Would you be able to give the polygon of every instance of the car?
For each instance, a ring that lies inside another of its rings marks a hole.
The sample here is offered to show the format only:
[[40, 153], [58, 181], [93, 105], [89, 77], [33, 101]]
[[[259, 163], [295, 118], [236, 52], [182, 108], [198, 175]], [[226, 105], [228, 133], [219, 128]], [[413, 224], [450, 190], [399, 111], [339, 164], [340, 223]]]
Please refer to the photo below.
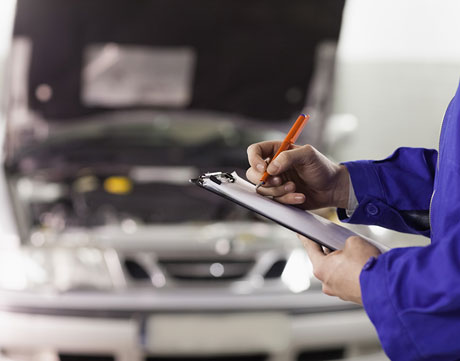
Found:
[[[13, 340], [20, 341], [21, 349], [33, 349], [45, 345], [62, 353], [91, 353], [91, 342], [98, 342], [96, 354], [106, 349], [110, 357], [121, 357], [124, 348], [141, 348], [149, 357], [191, 355], [225, 356], [237, 352], [242, 357], [281, 354], [283, 360], [294, 349], [305, 357], [313, 349], [340, 357], [353, 345], [375, 341], [371, 326], [360, 307], [323, 295], [320, 284], [313, 278], [311, 264], [293, 233], [257, 217], [250, 212], [188, 183], [188, 179], [217, 164], [225, 166], [226, 156], [231, 166], [243, 161], [245, 146], [264, 135], [261, 130], [251, 132], [247, 125], [239, 133], [235, 128], [235, 122], [203, 121], [203, 115], [191, 124], [199, 129], [207, 129], [206, 136], [201, 132], [195, 141], [191, 134], [189, 113], [182, 122], [169, 119], [162, 112], [157, 127], [154, 114], [142, 112], [148, 123], [135, 122], [135, 113], [129, 112], [130, 122], [107, 121], [108, 114], [98, 124], [93, 118], [86, 124], [81, 121], [63, 131], [51, 131], [46, 141], [26, 148], [6, 170], [6, 181], [24, 232], [20, 246], [1, 253], [1, 306], [8, 314], [1, 326], [18, 332], [6, 332], [0, 341], [7, 351]], [[113, 113], [114, 118], [123, 118], [120, 113]], [[58, 326], [65, 323], [65, 331]], [[354, 327], [353, 335], [347, 330]]]
[[[304, 105], [299, 101], [306, 91], [291, 86], [282, 101], [269, 104], [276, 112], [251, 106], [259, 97], [240, 93], [241, 89], [251, 89], [252, 83], [231, 94], [234, 79], [228, 78], [228, 88], [211, 87], [214, 80], [207, 75], [204, 89], [190, 83], [190, 72], [198, 58], [188, 47], [152, 53], [152, 46], [120, 44], [120, 39], [107, 39], [99, 13], [104, 9], [112, 22], [131, 11], [131, 26], [140, 25], [146, 10], [118, 0], [109, 9], [107, 2], [90, 3], [22, 0], [18, 2], [10, 67], [14, 82], [7, 88], [9, 101], [0, 191], [3, 241], [0, 256], [0, 348], [4, 360], [154, 360], [283, 360], [384, 359], [374, 329], [360, 306], [323, 295], [320, 283], [313, 277], [311, 264], [294, 233], [191, 184], [188, 180], [208, 171], [235, 171], [244, 177], [247, 145], [258, 141], [281, 138], [289, 124], [276, 121]], [[96, 27], [104, 41], [85, 48], [70, 40], [93, 35]], [[149, 75], [139, 71], [151, 65], [161, 90], [151, 86]], [[144, 3], [164, 10], [171, 9], [158, 0]], [[282, 85], [264, 94], [275, 99]], [[213, 92], [230, 94], [216, 102]], [[268, 5], [268, 15], [278, 8]], [[342, 14], [340, 5], [331, 12]], [[109, 22], [112, 30], [116, 33], [116, 23]]]

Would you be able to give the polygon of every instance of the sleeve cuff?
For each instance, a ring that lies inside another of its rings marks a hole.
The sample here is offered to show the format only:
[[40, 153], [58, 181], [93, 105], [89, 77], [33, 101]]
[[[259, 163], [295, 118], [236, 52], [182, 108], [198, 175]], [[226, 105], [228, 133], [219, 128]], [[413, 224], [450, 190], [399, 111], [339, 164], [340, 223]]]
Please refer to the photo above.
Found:
[[351, 182], [351, 178], [349, 175], [349, 195], [347, 208], [345, 211], [347, 217], [351, 217], [354, 212], [358, 206], [359, 204], [354, 190], [352, 180]]
[[358, 204], [366, 197], [371, 197], [375, 199], [385, 200], [385, 195], [378, 175], [373, 161], [367, 160], [362, 160], [358, 161], [348, 162], [342, 163], [347, 167], [356, 197]]

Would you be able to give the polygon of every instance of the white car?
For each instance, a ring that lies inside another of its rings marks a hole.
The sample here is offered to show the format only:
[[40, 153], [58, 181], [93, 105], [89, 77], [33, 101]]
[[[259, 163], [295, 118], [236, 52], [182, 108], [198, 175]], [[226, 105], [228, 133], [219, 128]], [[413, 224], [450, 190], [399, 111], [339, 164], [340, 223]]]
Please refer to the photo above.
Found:
[[[159, 129], [154, 113], [123, 113], [131, 122], [117, 122], [121, 115], [114, 112], [112, 121], [93, 119], [50, 132], [46, 141], [26, 147], [8, 165], [2, 179], [3, 199], [10, 199], [20, 233], [20, 244], [10, 246], [0, 254], [0, 302], [1, 322], [0, 343], [6, 355], [26, 354], [32, 359], [43, 352], [66, 357], [95, 357], [99, 355], [120, 360], [161, 359], [166, 356], [184, 360], [199, 357], [216, 360], [306, 360], [313, 356], [320, 360], [337, 359], [379, 348], [376, 335], [362, 308], [322, 294], [320, 285], [313, 277], [310, 263], [295, 234], [277, 225], [259, 218], [250, 212], [188, 183], [188, 179], [206, 169], [211, 170], [227, 156], [230, 164], [239, 165], [245, 148], [237, 146], [269, 134], [246, 127], [238, 132], [234, 122], [194, 120], [193, 125], [207, 129], [207, 137], [191, 140], [188, 113], [185, 122], [163, 114]], [[134, 120], [145, 116], [154, 122], [143, 123]]]
[[[310, 261], [293, 233], [188, 183], [188, 179], [206, 171], [238, 171], [242, 176], [247, 165], [245, 148], [253, 142], [282, 136], [276, 123], [254, 121], [251, 95], [230, 96], [215, 106], [221, 109], [233, 104], [249, 114], [230, 114], [224, 110], [193, 108], [218, 94], [210, 92], [190, 98], [189, 74], [195, 61], [200, 61], [188, 47], [152, 53], [150, 48], [124, 46], [111, 42], [89, 46], [81, 59], [65, 52], [82, 47], [76, 42], [89, 34], [95, 25], [88, 20], [85, 29], [71, 25], [83, 15], [77, 2], [19, 1], [11, 58], [13, 81], [6, 95], [9, 99], [4, 154], [0, 180], [2, 248], [0, 255], [0, 348], [2, 360], [120, 361], [253, 360], [279, 361], [384, 359], [374, 330], [361, 307], [322, 294], [320, 284], [313, 278]], [[305, 94], [294, 84], [280, 103], [269, 104], [281, 114], [294, 110]], [[148, 87], [152, 72], [164, 90]], [[70, 38], [67, 29], [80, 30], [78, 37]], [[155, 65], [149, 73], [142, 72], [146, 64]], [[112, 10], [128, 9], [115, 2]], [[331, 12], [341, 15], [341, 4]], [[73, 71], [73, 65], [83, 62], [80, 69]], [[91, 14], [102, 10], [97, 3]], [[49, 24], [61, 24], [59, 30]], [[206, 28], [207, 17], [200, 25]]]

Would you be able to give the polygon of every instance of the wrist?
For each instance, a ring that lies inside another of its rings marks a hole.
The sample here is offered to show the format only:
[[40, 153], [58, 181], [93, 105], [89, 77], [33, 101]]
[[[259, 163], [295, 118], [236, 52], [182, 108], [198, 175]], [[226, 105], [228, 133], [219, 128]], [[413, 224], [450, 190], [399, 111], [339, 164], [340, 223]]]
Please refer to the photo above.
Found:
[[338, 167], [336, 183], [334, 191], [333, 200], [334, 204], [333, 205], [338, 208], [342, 208], [346, 209], [348, 207], [349, 197], [350, 178], [348, 170], [345, 165], [339, 165]]

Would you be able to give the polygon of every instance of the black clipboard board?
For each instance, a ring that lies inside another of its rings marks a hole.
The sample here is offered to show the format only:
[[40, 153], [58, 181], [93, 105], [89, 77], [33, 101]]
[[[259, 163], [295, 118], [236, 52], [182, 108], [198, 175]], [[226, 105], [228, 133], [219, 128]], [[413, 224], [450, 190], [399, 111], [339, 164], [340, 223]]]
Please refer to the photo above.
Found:
[[277, 223], [286, 228], [303, 235], [319, 244], [332, 250], [336, 250], [343, 249], [346, 239], [352, 236], [360, 236], [378, 248], [382, 253], [388, 251], [389, 247], [350, 230], [313, 213], [288, 205], [284, 205], [269, 198], [261, 195], [256, 192], [256, 187], [237, 175], [237, 173], [213, 172], [215, 173], [206, 173], [195, 179], [189, 181], [204, 189], [229, 200]]

